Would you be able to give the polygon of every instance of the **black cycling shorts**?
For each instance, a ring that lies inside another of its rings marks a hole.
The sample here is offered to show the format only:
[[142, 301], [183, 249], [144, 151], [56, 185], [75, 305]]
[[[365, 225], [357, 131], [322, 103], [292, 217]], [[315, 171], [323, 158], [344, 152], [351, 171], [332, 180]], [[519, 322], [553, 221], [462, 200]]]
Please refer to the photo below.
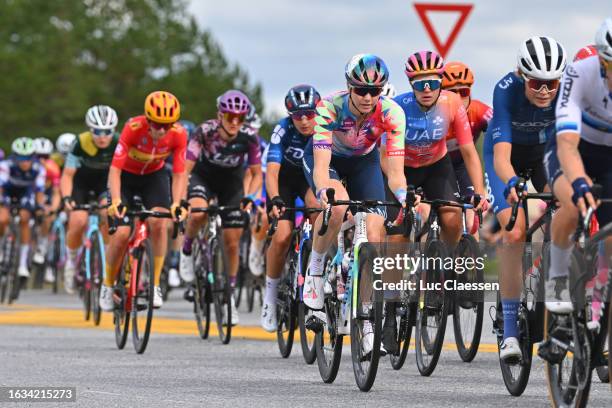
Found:
[[76, 204], [85, 204], [89, 203], [91, 197], [96, 200], [99, 200], [107, 191], [107, 182], [108, 170], [95, 170], [84, 168], [78, 168], [73, 179], [72, 197]]
[[458, 186], [460, 197], [470, 196], [474, 194], [474, 187], [465, 164], [462, 160], [457, 162], [453, 163], [453, 167], [455, 174]]
[[[218, 206], [239, 206], [241, 200], [244, 196], [243, 180], [244, 176], [244, 169], [240, 168], [229, 171], [203, 174], [192, 172], [189, 180], [188, 199], [201, 198], [209, 202], [216, 196]], [[241, 211], [236, 210], [232, 211], [225, 211], [221, 213], [223, 228], [244, 228], [247, 221], [246, 215]]]
[[[295, 166], [287, 165], [283, 165], [280, 169], [278, 177], [278, 183], [279, 195], [287, 206], [293, 207], [298, 196], [304, 200], [309, 187], [309, 185], [304, 175], [302, 168], [296, 168]], [[293, 221], [295, 218], [295, 213], [292, 211], [287, 211], [278, 219]], [[272, 210], [272, 205], [271, 201], [273, 197], [267, 195], [266, 204], [268, 214]]]

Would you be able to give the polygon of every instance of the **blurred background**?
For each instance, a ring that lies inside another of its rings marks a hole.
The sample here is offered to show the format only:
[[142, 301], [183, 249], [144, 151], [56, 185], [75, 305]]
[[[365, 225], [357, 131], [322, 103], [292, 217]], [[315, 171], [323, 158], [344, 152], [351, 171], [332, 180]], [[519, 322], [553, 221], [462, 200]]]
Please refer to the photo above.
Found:
[[[17, 136], [44, 136], [52, 138], [65, 131], [80, 132], [84, 130], [83, 115], [90, 105], [98, 103], [112, 105], [118, 112], [122, 123], [131, 116], [141, 114], [144, 98], [151, 90], [164, 89], [176, 94], [183, 106], [183, 118], [199, 123], [215, 116], [215, 98], [230, 87], [242, 89], [249, 95], [266, 121], [260, 133], [268, 139], [271, 122], [283, 114], [283, 98], [288, 88], [299, 83], [310, 83], [326, 94], [345, 87], [343, 75], [344, 64], [354, 53], [371, 52], [383, 58], [391, 69], [391, 81], [400, 92], [409, 91], [408, 83], [403, 74], [403, 63], [408, 54], [420, 49], [433, 49], [433, 45], [414, 8], [412, 0], [312, 0], [299, 2], [288, 0], [233, 0], [229, 1], [189, 0], [0, 0], [0, 146], [5, 148]], [[475, 4], [473, 9], [447, 56], [448, 60], [463, 60], [476, 74], [473, 96], [490, 103], [495, 82], [515, 67], [515, 56], [520, 42], [532, 35], [550, 35], [562, 43], [571, 58], [580, 47], [593, 42], [594, 33], [605, 16], [612, 14], [610, 1], [446, 0], [429, 3]], [[443, 43], [458, 19], [458, 13], [429, 13], [428, 17]]]

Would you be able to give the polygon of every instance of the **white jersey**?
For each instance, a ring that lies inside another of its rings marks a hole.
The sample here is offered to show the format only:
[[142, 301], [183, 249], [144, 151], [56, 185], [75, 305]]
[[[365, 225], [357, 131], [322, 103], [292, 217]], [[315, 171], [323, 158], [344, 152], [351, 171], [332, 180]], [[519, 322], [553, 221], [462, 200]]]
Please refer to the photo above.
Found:
[[608, 87], [606, 79], [602, 74], [598, 57], [591, 57], [569, 64], [564, 72], [560, 88], [560, 93], [556, 106], [556, 134], [570, 132], [579, 133], [581, 138], [593, 144], [608, 146], [612, 146], [612, 93]]

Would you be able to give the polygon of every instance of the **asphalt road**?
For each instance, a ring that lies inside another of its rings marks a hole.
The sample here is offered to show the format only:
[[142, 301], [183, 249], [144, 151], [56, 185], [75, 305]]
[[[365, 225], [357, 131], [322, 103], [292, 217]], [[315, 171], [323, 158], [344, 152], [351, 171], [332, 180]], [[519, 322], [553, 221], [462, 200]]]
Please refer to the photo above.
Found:
[[[258, 328], [258, 311], [248, 315], [241, 307], [241, 328], [237, 330], [229, 345], [222, 345], [218, 339], [202, 340], [197, 336], [189, 305], [176, 292], [155, 317], [152, 337], [144, 355], [136, 355], [129, 339], [124, 351], [117, 350], [111, 328], [111, 315], [104, 315], [101, 328], [92, 328], [91, 323], [83, 321], [78, 298], [30, 290], [23, 293], [17, 305], [10, 307], [0, 306], [0, 386], [71, 386], [77, 389], [77, 403], [52, 404], [29, 404], [33, 406], [141, 407], [207, 406], [212, 407], [363, 406], [389, 407], [408, 406], [431, 407], [543, 407], [549, 405], [542, 360], [535, 358], [530, 381], [524, 395], [518, 398], [509, 396], [502, 381], [489, 318], [486, 313], [482, 349], [471, 364], [462, 363], [452, 345], [452, 327], [448, 327], [446, 345], [436, 370], [431, 377], [421, 377], [417, 369], [411, 352], [402, 371], [394, 371], [386, 358], [382, 362], [373, 389], [368, 393], [361, 393], [356, 387], [351, 366], [350, 345], [345, 347], [339, 374], [334, 384], [324, 384], [321, 380], [316, 365], [306, 366], [297, 342], [289, 359], [281, 359], [274, 337]], [[608, 384], [602, 384], [595, 376], [590, 399], [590, 407], [612, 407], [612, 393]], [[0, 406], [24, 406], [28, 404], [0, 403]]]

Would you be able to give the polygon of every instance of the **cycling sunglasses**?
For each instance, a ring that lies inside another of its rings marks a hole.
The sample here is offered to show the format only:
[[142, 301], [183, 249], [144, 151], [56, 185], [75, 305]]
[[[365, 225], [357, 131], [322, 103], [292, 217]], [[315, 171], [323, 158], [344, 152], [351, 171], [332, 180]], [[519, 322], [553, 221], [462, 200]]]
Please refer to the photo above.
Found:
[[228, 122], [232, 122], [235, 120], [237, 120], [239, 124], [245, 122], [246, 118], [246, 114], [239, 114], [228, 112], [224, 112], [223, 114], [223, 118]]
[[524, 74], [521, 75], [525, 81], [530, 89], [535, 92], [539, 92], [543, 90], [541, 89], [545, 87], [547, 92], [551, 92], [555, 91], [559, 87], [559, 83], [560, 83], [559, 79], [549, 80], [542, 80], [528, 77]]
[[160, 123], [152, 121], [149, 121], [149, 124], [153, 129], [158, 130], [168, 130], [175, 124], [173, 123]]
[[413, 89], [419, 92], [424, 92], [426, 88], [428, 88], [432, 91], [438, 90], [441, 86], [441, 79], [426, 79], [422, 80], [416, 80], [411, 82], [411, 87], [412, 85]]
[[466, 88], [462, 88], [448, 89], [448, 91], [453, 92], [458, 94], [462, 97], [470, 97], [471, 93], [471, 89], [468, 87], [464, 87]]
[[383, 89], [382, 87], [352, 87], [352, 91], [359, 96], [364, 97], [368, 94], [369, 94], [373, 97], [377, 97], [378, 96], [382, 93]]
[[291, 118], [298, 121], [305, 117], [309, 120], [313, 120], [316, 115], [316, 111], [312, 110], [303, 110], [301, 111], [291, 112], [290, 115]]
[[112, 135], [113, 134], [113, 130], [105, 129], [91, 129], [91, 132], [94, 137], [107, 137]]

